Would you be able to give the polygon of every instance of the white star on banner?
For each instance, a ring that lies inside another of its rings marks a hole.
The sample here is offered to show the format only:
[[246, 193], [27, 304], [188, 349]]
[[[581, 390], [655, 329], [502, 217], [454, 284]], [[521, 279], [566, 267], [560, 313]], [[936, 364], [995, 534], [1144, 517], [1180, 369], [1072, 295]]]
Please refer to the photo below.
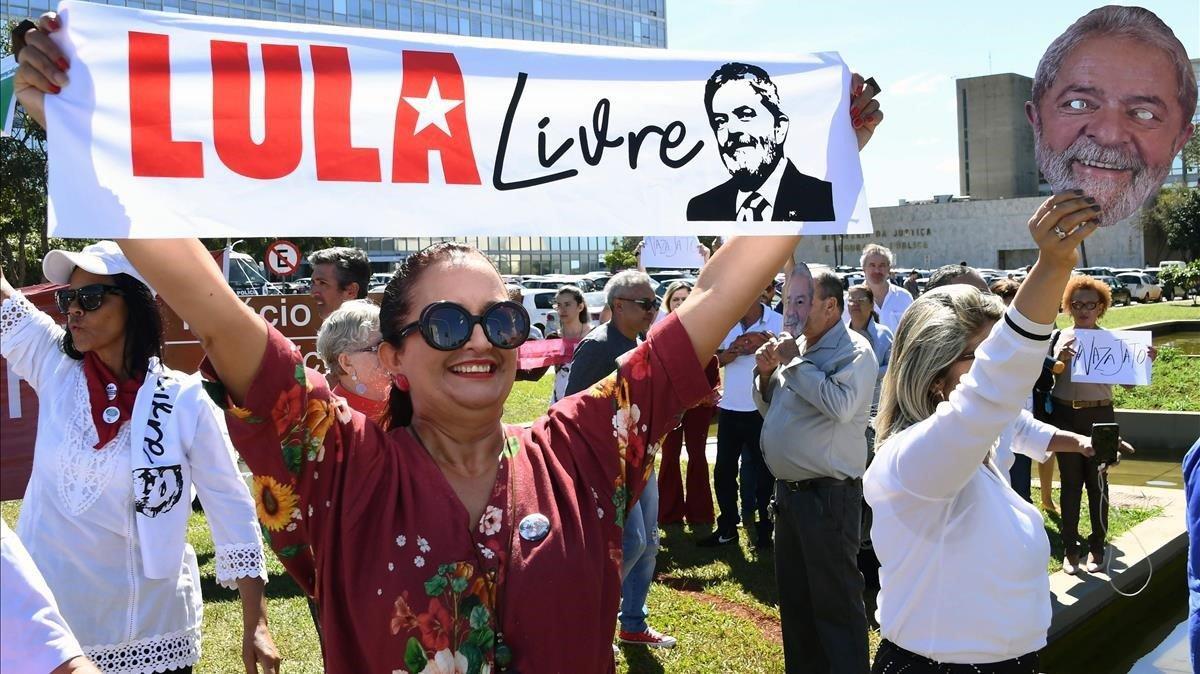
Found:
[[435, 78], [431, 83], [427, 96], [423, 98], [411, 97], [401, 97], [404, 101], [418, 111], [418, 119], [415, 126], [414, 135], [430, 125], [436, 126], [450, 137], [451, 133], [446, 118], [447, 113], [462, 104], [463, 100], [442, 99], [436, 78]]

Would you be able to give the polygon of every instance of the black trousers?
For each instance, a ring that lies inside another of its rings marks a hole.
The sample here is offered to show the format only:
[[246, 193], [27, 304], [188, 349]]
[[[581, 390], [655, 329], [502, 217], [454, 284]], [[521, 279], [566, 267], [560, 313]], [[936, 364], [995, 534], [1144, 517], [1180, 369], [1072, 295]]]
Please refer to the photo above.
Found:
[[1011, 486], [1015, 492], [1028, 502], [1032, 503], [1031, 498], [1031, 486], [1032, 460], [1030, 457], [1015, 453], [1013, 466], [1009, 469]]
[[940, 663], [902, 648], [885, 639], [881, 642], [871, 670], [872, 674], [1037, 674], [1040, 670], [1038, 653], [1034, 652], [1000, 662], [977, 664]]
[[[1092, 532], [1088, 538], [1088, 550], [1098, 556], [1104, 553], [1105, 534], [1108, 529], [1108, 486], [1106, 480], [1101, 480], [1098, 471], [1099, 464], [1096, 460], [1076, 453], [1056, 453], [1060, 474], [1060, 508], [1062, 520], [1062, 534], [1065, 554], [1078, 555], [1080, 542], [1079, 525], [1083, 489], [1087, 489], [1090, 521]], [[1090, 436], [1093, 423], [1111, 423], [1115, 421], [1115, 413], [1112, 406], [1078, 409], [1074, 409], [1060, 405], [1056, 400], [1052, 417], [1053, 424], [1061, 429]]]
[[864, 581], [856, 563], [860, 542], [862, 480], [837, 481], [821, 480], [799, 484], [776, 481], [776, 536], [775, 559], [786, 667], [786, 673], [861, 673], [869, 670], [868, 628], [863, 599]]
[[[742, 463], [740, 492], [747, 514], [757, 513], [757, 535], [769, 538], [773, 527], [768, 511], [774, 480], [763, 459], [760, 442], [763, 419], [757, 411], [742, 412], [722, 410], [718, 414], [717, 453], [714, 469], [714, 489], [719, 509], [717, 531], [730, 532], [735, 530], [741, 519], [738, 504], [739, 458]], [[749, 527], [753, 522], [745, 522]]]

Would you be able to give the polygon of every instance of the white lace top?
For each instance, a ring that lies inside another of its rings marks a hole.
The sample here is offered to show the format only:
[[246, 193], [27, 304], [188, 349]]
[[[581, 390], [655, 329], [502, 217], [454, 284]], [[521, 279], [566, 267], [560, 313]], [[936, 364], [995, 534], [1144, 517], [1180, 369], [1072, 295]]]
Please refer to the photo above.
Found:
[[[57, 599], [61, 612], [90, 659], [107, 674], [149, 674], [192, 665], [199, 660], [202, 605], [197, 559], [191, 545], [186, 548], [176, 577], [150, 580], [142, 571], [142, 557], [134, 517], [129, 422], [124, 423], [117, 436], [100, 450], [93, 448], [98, 439], [91, 415], [82, 362], [68, 358], [59, 346], [63, 328], [18, 294], [0, 304], [0, 351], [14, 374], [26, 380], [39, 395], [38, 426], [32, 474], [25, 493], [17, 531]], [[194, 489], [202, 500], [215, 543], [217, 581], [230, 589], [240, 577], [267, 577], [253, 501], [237, 469], [222, 417], [200, 387], [199, 378], [191, 377], [177, 398], [175, 415], [195, 418], [195, 433], [185, 450]]]

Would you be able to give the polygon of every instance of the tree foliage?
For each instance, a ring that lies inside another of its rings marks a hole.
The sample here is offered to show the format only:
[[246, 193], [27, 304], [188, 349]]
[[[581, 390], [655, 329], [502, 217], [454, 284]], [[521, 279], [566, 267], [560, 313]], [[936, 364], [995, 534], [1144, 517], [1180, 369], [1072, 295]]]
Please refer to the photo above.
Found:
[[1144, 230], [1161, 232], [1169, 248], [1182, 250], [1188, 253], [1190, 257], [1196, 257], [1200, 250], [1200, 190], [1179, 185], [1162, 188], [1152, 204], [1141, 211], [1140, 225]]

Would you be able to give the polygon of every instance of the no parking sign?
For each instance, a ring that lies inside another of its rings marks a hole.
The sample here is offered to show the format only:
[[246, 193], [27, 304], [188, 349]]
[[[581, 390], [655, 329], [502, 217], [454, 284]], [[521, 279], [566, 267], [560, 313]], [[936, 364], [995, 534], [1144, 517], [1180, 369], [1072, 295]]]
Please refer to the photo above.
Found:
[[278, 240], [271, 243], [267, 248], [264, 261], [268, 270], [273, 273], [280, 276], [287, 276], [293, 274], [299, 266], [301, 259], [300, 248], [294, 243], [287, 240]]

